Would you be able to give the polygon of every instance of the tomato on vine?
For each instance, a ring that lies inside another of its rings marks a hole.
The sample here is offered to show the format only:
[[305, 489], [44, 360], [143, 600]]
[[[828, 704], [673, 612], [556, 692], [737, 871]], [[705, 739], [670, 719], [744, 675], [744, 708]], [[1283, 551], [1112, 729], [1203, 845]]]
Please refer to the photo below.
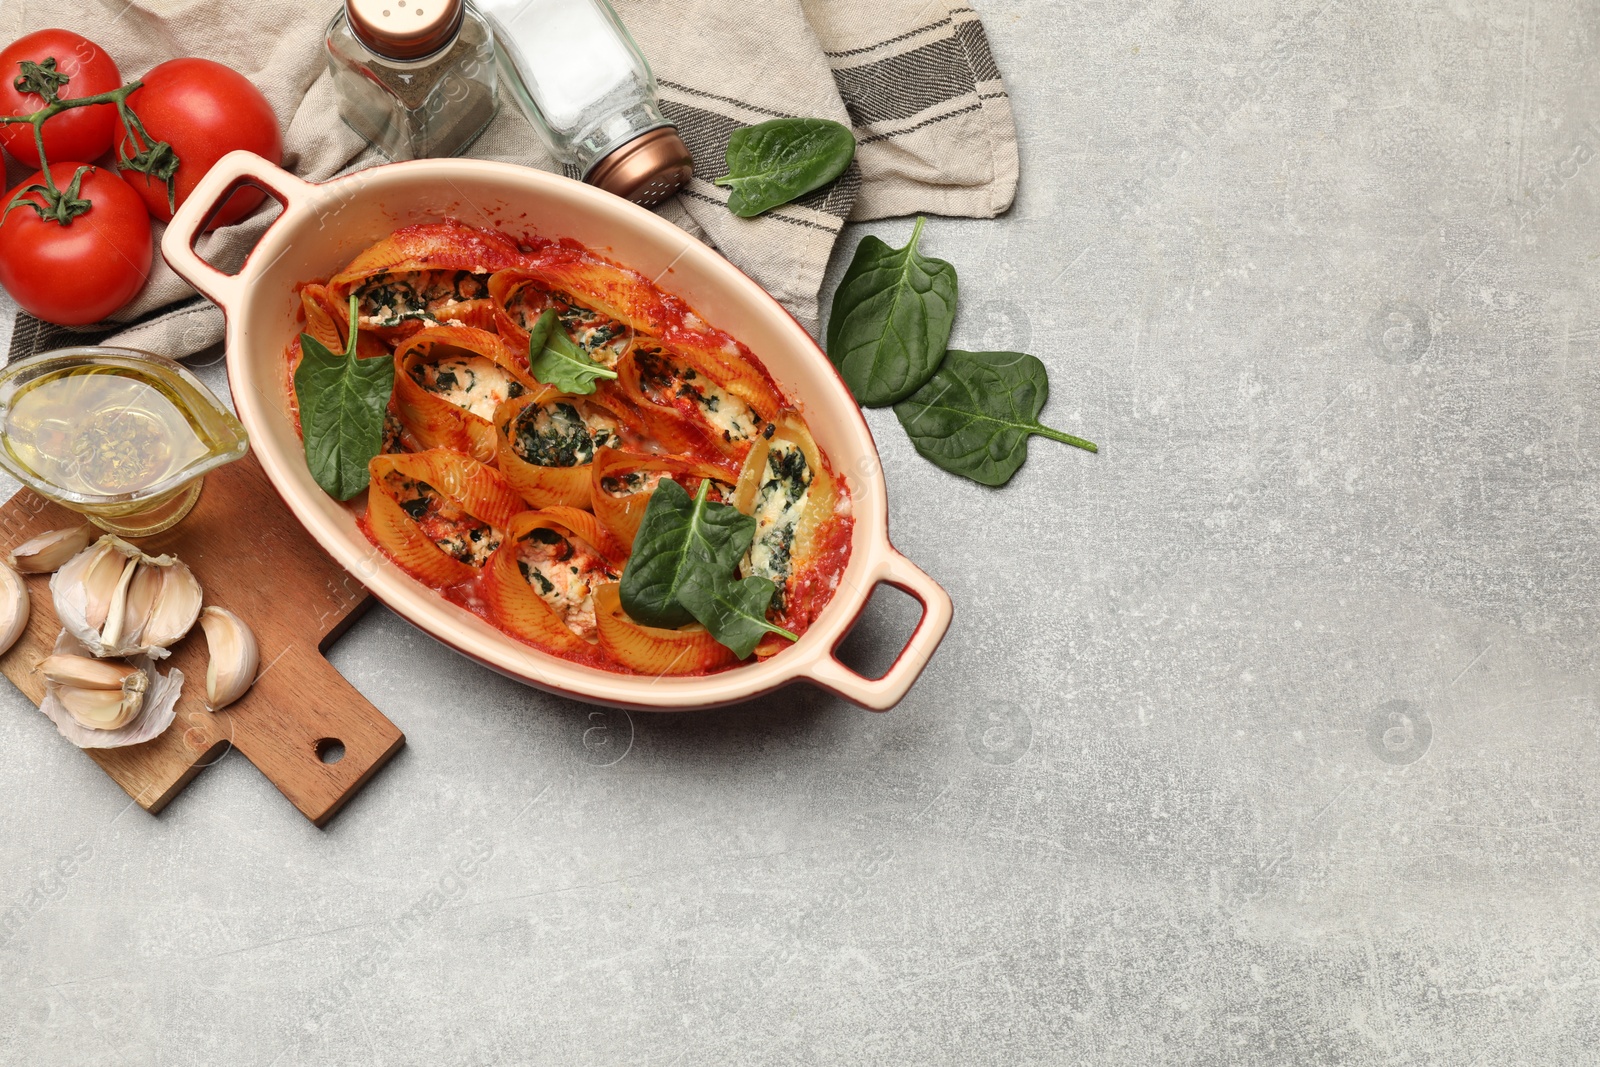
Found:
[[[168, 146], [172, 161], [170, 169], [159, 162], [144, 173], [125, 173], [126, 180], [144, 199], [153, 217], [169, 222], [176, 207], [182, 205], [204, 175], [224, 155], [239, 149], [251, 150], [275, 165], [281, 163], [282, 141], [275, 113], [259, 89], [241, 74], [216, 62], [199, 58], [182, 58], [167, 61], [150, 70], [127, 100], [128, 107], [139, 116], [145, 136]], [[236, 191], [207, 224], [207, 230], [239, 221], [263, 202], [265, 193], [250, 185]]]
[[[45, 29], [26, 35], [0, 51], [0, 116], [27, 116], [56, 101], [81, 98], [117, 90], [122, 80], [113, 58], [88, 39], [65, 29]], [[118, 109], [112, 102], [65, 111], [40, 130], [46, 154], [57, 159], [96, 159], [111, 147], [118, 129]], [[20, 162], [36, 168], [42, 166], [34, 131], [28, 124], [0, 125], [0, 145]]]
[[153, 252], [150, 218], [142, 200], [113, 170], [71, 162], [51, 163], [49, 179], [73, 214], [70, 224], [61, 224], [48, 210], [46, 174], [37, 172], [26, 181], [0, 226], [0, 284], [25, 311], [49, 322], [78, 326], [102, 320], [130, 302], [147, 280]]

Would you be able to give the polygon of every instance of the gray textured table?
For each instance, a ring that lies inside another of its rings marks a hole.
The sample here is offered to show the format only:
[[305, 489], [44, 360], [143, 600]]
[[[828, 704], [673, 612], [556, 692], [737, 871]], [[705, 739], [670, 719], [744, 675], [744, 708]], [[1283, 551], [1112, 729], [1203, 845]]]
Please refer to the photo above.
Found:
[[[1004, 220], [930, 222], [924, 246], [962, 269], [961, 346], [1029, 349], [1052, 368], [1051, 421], [1101, 442], [1099, 458], [1036, 441], [1030, 465], [1001, 493], [958, 482], [919, 460], [885, 412], [872, 415], [892, 491], [895, 540], [955, 595], [957, 623], [923, 680], [897, 712], [875, 717], [803, 688], [748, 708], [672, 717], [609, 714], [526, 691], [459, 658], [379, 609], [338, 645], [334, 662], [409, 734], [409, 746], [324, 832], [312, 828], [242, 759], [210, 767], [159, 819], [146, 816], [8, 686], [0, 694], [0, 908], [0, 1062], [8, 1064], [568, 1064], [837, 1063], [1572, 1064], [1589, 1060], [1597, 1037], [1597, 734], [1595, 412], [1600, 409], [1600, 7], [1582, 0], [1180, 4], [1172, 0], [990, 0], [982, 6], [1023, 129], [1024, 188]], [[860, 661], [883, 661], [911, 621], [905, 604], [888, 596], [853, 646]], [[868, 228], [898, 242], [908, 222]]]

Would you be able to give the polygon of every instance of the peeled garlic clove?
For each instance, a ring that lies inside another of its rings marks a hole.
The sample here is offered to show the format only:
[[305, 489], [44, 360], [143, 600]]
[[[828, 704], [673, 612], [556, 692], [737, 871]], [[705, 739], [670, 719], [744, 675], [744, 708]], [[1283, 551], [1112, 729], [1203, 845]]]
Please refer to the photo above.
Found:
[[0, 655], [9, 650], [21, 636], [29, 619], [31, 604], [28, 592], [19, 574], [9, 567], [0, 566]]
[[57, 613], [64, 627], [97, 657], [146, 655], [164, 659], [168, 647], [186, 635], [198, 617], [202, 601], [201, 589], [192, 571], [172, 555], [149, 556], [122, 539], [109, 534], [65, 563], [51, 578], [51, 590]]
[[[183, 673], [175, 668], [163, 675], [154, 669], [154, 659], [141, 655], [125, 665], [91, 658], [86, 645], [64, 629], [55, 642], [54, 655], [39, 663], [42, 671], [48, 666], [44, 697], [39, 710], [53, 721], [61, 734], [81, 749], [108, 748], [139, 744], [157, 737], [172, 724], [183, 683]], [[89, 673], [97, 669], [128, 670], [116, 688], [98, 688], [110, 675]], [[60, 684], [50, 679], [51, 674], [67, 684]]]
[[142, 709], [145, 691], [145, 676], [136, 670], [131, 677], [139, 679], [139, 685], [116, 689], [86, 689], [69, 686], [57, 686], [54, 692], [56, 698], [78, 724], [93, 730], [110, 731], [119, 729], [129, 724]]
[[46, 658], [38, 663], [37, 670], [44, 675], [47, 684], [76, 687], [82, 689], [122, 690], [129, 677], [140, 676], [139, 689], [144, 690], [143, 676], [137, 668], [121, 663], [67, 654], [56, 654]]
[[189, 632], [201, 614], [202, 598], [201, 586], [189, 568], [180, 562], [162, 566], [163, 580], [140, 637], [140, 643], [147, 648], [166, 648], [175, 643]]
[[22, 573], [51, 573], [87, 547], [94, 535], [94, 527], [86, 523], [81, 526], [48, 532], [31, 539], [13, 549], [10, 556], [11, 567]]
[[259, 648], [252, 631], [237, 615], [223, 608], [210, 606], [203, 611], [200, 622], [206, 637], [209, 654], [206, 682], [206, 696], [209, 710], [216, 711], [238, 700], [252, 685], [259, 665]]

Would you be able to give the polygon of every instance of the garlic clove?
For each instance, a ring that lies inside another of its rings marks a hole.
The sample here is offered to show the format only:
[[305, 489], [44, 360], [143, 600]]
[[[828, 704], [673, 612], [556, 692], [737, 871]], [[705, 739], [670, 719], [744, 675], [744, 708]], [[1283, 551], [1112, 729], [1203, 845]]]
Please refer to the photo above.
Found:
[[[87, 550], [90, 554], [82, 564], [80, 581], [85, 600], [84, 613], [87, 625], [97, 631], [104, 626], [112, 599], [125, 566], [125, 562], [113, 545], [103, 539], [93, 549]], [[58, 578], [84, 555], [80, 555], [57, 571], [51, 580], [53, 589]]]
[[127, 592], [139, 567], [138, 559], [127, 559], [109, 603], [105, 623], [101, 635], [101, 640], [107, 648], [116, 649], [122, 645], [127, 621]]
[[21, 636], [26, 627], [31, 610], [30, 596], [20, 575], [9, 567], [0, 566], [0, 655], [9, 650]]
[[[146, 686], [141, 685], [122, 689], [86, 689], [69, 686], [57, 686], [53, 692], [56, 698], [78, 724], [93, 730], [109, 731], [122, 728], [132, 721], [142, 709]], [[135, 675], [143, 680], [144, 675], [136, 670]]]
[[235, 613], [219, 607], [209, 606], [201, 615], [200, 624], [206, 636], [209, 654], [206, 681], [207, 707], [214, 712], [239, 699], [253, 683], [259, 664], [259, 647], [253, 632]]
[[134, 675], [139, 677], [138, 688], [144, 689], [143, 675], [138, 669], [127, 664], [68, 654], [55, 654], [40, 661], [36, 669], [44, 675], [47, 683], [84, 689], [122, 689]]
[[140, 640], [159, 599], [165, 582], [166, 568], [142, 564], [137, 569], [129, 585], [125, 602], [123, 606], [122, 643], [126, 645]]
[[191, 630], [201, 613], [202, 589], [192, 571], [183, 563], [175, 561], [162, 567], [163, 578], [158, 595], [143, 626], [139, 642], [144, 646], [164, 649], [177, 642]]
[[94, 527], [86, 523], [76, 527], [48, 532], [31, 539], [13, 549], [10, 556], [11, 567], [22, 573], [52, 573], [88, 546], [94, 535]]
[[160, 735], [172, 725], [184, 681], [182, 671], [174, 668], [163, 674], [154, 669], [155, 660], [146, 655], [134, 657], [126, 666], [133, 668], [122, 680], [120, 688], [102, 688], [70, 682], [93, 668], [86, 664], [69, 662], [76, 659], [115, 669], [124, 665], [91, 658], [90, 647], [65, 629], [57, 636], [53, 655], [40, 663], [40, 670], [49, 662], [49, 673], [69, 682], [61, 685], [45, 677], [45, 696], [38, 710], [54, 722], [59, 732], [76, 746], [89, 750], [141, 744]]

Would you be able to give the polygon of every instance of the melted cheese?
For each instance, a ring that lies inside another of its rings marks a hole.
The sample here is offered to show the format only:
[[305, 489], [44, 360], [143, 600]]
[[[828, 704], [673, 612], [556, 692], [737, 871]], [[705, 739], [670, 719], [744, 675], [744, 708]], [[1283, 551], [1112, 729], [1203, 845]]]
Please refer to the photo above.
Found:
[[437, 270], [378, 276], [368, 280], [357, 290], [359, 325], [370, 327], [393, 327], [411, 319], [427, 325], [437, 325], [466, 302], [484, 297], [487, 293], [485, 276], [467, 271], [447, 271]]
[[682, 367], [670, 360], [662, 350], [651, 346], [637, 349], [635, 358], [639, 367], [641, 388], [658, 403], [671, 404], [673, 397], [687, 399], [707, 424], [728, 443], [752, 439], [762, 432], [765, 424], [761, 417], [740, 398], [721, 387], [717, 382], [691, 368]]
[[463, 510], [457, 503], [441, 494], [429, 484], [391, 471], [384, 479], [398, 504], [417, 524], [422, 533], [449, 556], [476, 568], [481, 568], [489, 556], [501, 543], [500, 533]]
[[807, 465], [803, 451], [793, 443], [783, 443], [773, 447], [768, 456], [761, 484], [754, 499], [753, 514], [756, 521], [756, 533], [740, 569], [743, 575], [759, 575], [773, 580], [779, 588], [774, 600], [774, 606], [782, 606], [786, 583], [793, 571], [792, 555], [796, 533], [808, 501], [812, 474]]
[[511, 429], [511, 438], [516, 454], [526, 462], [539, 466], [564, 467], [584, 465], [593, 461], [595, 449], [619, 442], [619, 424], [607, 412], [586, 404], [582, 413], [571, 403], [557, 402], [548, 405], [526, 407], [518, 415]]
[[583, 541], [567, 539], [546, 528], [535, 531], [518, 543], [518, 566], [529, 585], [573, 633], [591, 642], [597, 639], [593, 591], [595, 586], [611, 579], [605, 565]]
[[412, 370], [412, 376], [423, 389], [444, 399], [455, 406], [487, 420], [491, 419], [498, 404], [523, 394], [522, 387], [505, 368], [482, 356], [464, 356], [419, 363]]

